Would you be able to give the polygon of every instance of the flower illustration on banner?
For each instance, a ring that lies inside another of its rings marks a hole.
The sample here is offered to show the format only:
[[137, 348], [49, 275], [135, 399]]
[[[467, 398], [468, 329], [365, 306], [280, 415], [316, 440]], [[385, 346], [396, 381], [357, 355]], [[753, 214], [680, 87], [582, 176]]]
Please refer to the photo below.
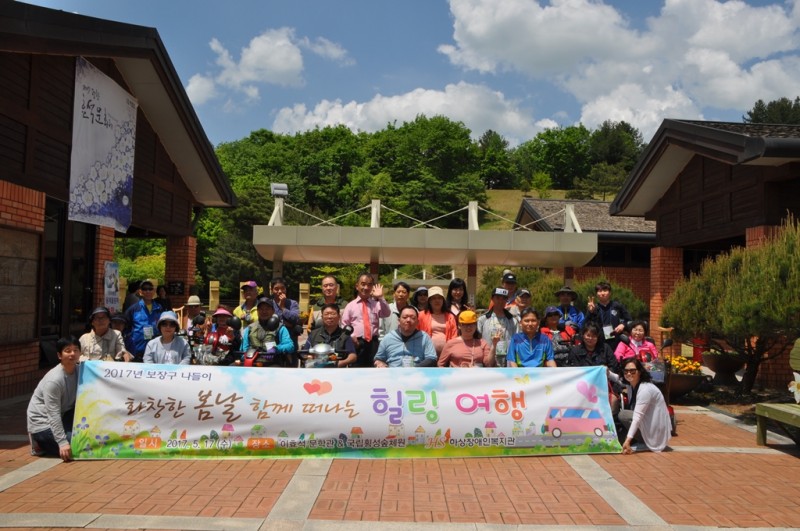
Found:
[[317, 394], [320, 396], [328, 393], [332, 391], [332, 386], [330, 382], [326, 381], [321, 381], [317, 379], [313, 379], [310, 383], [305, 383], [303, 386], [308, 394]]

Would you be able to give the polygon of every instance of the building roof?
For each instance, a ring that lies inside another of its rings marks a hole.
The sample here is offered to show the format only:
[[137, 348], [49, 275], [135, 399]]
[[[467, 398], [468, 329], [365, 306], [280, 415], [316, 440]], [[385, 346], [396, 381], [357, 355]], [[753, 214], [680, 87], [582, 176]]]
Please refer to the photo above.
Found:
[[609, 232], [624, 233], [656, 233], [656, 224], [652, 221], [646, 221], [637, 217], [611, 216], [609, 209], [611, 202], [591, 200], [565, 200], [525, 198], [522, 203], [515, 222], [519, 224], [524, 220], [524, 215], [533, 220], [541, 220], [527, 226], [531, 230], [552, 232], [564, 230], [565, 221], [564, 210], [569, 203], [573, 205], [575, 215], [581, 228], [585, 232], [605, 233]]
[[194, 110], [156, 29], [78, 15], [17, 2], [1, 1], [0, 6], [0, 50], [10, 52], [112, 59], [131, 93], [138, 101], [140, 108], [147, 118], [198, 204], [217, 207], [236, 206], [236, 198]]
[[625, 182], [620, 192], [610, 206], [611, 216], [643, 216], [652, 209], [663, 196], [689, 161], [697, 154], [732, 165], [778, 166], [795, 161], [800, 161], [800, 126], [780, 124], [754, 124], [700, 121], [665, 119]]

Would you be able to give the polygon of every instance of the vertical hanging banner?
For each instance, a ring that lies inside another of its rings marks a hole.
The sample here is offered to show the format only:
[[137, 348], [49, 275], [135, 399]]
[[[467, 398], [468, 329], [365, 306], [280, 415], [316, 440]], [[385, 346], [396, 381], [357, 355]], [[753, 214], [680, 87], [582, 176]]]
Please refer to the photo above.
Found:
[[621, 452], [608, 401], [605, 367], [486, 369], [293, 369], [127, 364], [92, 360], [81, 365], [72, 446], [76, 459], [160, 458], [311, 458], [315, 457], [376, 458], [450, 457], [616, 453]]
[[118, 263], [107, 261], [104, 264], [104, 304], [112, 313], [114, 312], [121, 311], [121, 306], [119, 294], [119, 272]]
[[111, 227], [124, 234], [131, 224], [134, 158], [136, 130], [137, 101], [114, 81], [83, 58], [79, 56], [76, 61], [75, 91], [73, 113], [73, 130], [70, 179], [70, 196], [68, 214], [70, 220]]

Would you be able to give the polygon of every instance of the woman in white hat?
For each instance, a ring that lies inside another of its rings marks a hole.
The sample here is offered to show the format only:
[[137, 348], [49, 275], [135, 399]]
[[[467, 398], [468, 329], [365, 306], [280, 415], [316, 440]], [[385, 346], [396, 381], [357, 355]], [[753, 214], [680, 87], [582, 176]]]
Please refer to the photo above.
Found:
[[189, 365], [191, 362], [191, 351], [187, 342], [181, 337], [177, 335], [179, 324], [177, 315], [172, 311], [164, 311], [158, 321], [157, 326], [161, 336], [148, 341], [142, 363], [171, 364]]
[[434, 286], [428, 290], [428, 309], [419, 312], [418, 329], [426, 333], [431, 336], [436, 352], [438, 358], [441, 354], [446, 342], [458, 336], [458, 330], [455, 317], [446, 306], [446, 301], [442, 287], [438, 286]]

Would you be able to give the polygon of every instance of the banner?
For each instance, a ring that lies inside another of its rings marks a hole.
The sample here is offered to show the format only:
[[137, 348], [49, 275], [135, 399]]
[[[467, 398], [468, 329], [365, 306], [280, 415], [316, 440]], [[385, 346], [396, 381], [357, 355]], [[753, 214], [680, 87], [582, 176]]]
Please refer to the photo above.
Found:
[[73, 131], [70, 176], [70, 194], [68, 214], [69, 219], [113, 228], [124, 234], [131, 225], [134, 158], [138, 102], [118, 84], [80, 56], [76, 60], [75, 91], [73, 109]]
[[119, 272], [118, 263], [107, 261], [104, 264], [104, 305], [113, 313], [121, 310], [121, 306], [119, 294]]
[[159, 458], [284, 458], [317, 457], [372, 458], [450, 457], [616, 453], [621, 452], [608, 401], [605, 367], [564, 368], [388, 369], [295, 369], [125, 364], [112, 362], [92, 361], [81, 364], [72, 446], [76, 459]]

